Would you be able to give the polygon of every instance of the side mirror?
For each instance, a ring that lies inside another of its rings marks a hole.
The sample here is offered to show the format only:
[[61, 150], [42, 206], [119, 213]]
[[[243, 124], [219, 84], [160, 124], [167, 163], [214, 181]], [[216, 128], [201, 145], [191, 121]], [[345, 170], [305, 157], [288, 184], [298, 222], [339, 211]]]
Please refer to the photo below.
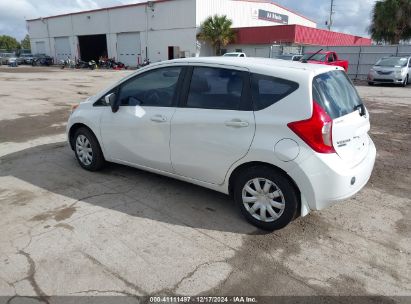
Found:
[[116, 103], [116, 94], [114, 93], [110, 93], [104, 97], [104, 99], [107, 105], [109, 105], [111, 108], [113, 113], [117, 112], [119, 107]]

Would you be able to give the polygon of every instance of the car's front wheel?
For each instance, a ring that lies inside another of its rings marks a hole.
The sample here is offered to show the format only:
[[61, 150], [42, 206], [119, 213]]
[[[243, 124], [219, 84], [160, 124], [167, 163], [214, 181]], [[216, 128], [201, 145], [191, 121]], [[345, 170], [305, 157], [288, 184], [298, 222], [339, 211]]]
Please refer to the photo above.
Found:
[[297, 212], [299, 201], [298, 191], [289, 179], [282, 174], [273, 169], [261, 166], [252, 167], [242, 172], [236, 179], [234, 187], [234, 200], [240, 207], [242, 213], [250, 223], [262, 229], [270, 231], [280, 229], [284, 227], [293, 220]]
[[105, 160], [98, 141], [94, 135], [89, 129], [83, 127], [78, 129], [75, 133], [73, 140], [74, 144], [74, 149], [76, 157], [80, 165], [85, 169], [91, 171], [95, 171], [99, 170], [104, 166]]

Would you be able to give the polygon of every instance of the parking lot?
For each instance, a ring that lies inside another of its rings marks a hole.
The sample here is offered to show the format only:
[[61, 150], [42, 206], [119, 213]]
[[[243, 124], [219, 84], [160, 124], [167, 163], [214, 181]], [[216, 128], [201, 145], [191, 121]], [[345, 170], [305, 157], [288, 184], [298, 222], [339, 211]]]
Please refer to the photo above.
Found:
[[224, 295], [278, 296], [339, 295], [350, 296], [379, 295], [391, 297], [387, 303], [402, 302], [397, 296], [411, 296], [411, 84], [406, 88], [387, 86], [370, 87], [359, 84], [358, 89], [371, 115], [371, 136], [376, 144], [378, 152], [375, 169], [368, 185], [356, 196], [321, 212], [314, 212], [303, 218], [299, 218], [281, 231], [265, 233], [246, 223], [231, 199], [221, 194], [189, 184], [127, 167], [111, 164], [104, 171], [93, 173], [81, 169], [65, 141], [64, 131], [71, 105], [127, 75], [133, 71], [85, 70], [64, 70], [42, 67], [0, 68], [0, 296], [38, 296], [42, 298], [52, 295]]

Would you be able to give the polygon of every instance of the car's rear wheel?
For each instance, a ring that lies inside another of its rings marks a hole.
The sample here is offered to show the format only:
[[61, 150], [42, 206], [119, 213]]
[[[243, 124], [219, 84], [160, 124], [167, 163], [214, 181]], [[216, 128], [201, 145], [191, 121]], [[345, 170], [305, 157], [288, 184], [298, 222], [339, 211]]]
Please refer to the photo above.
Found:
[[374, 84], [374, 82], [369, 81], [368, 84], [369, 86], [373, 86]]
[[87, 170], [91, 171], [95, 171], [99, 170], [104, 166], [105, 160], [98, 141], [94, 135], [89, 129], [82, 127], [76, 131], [73, 139], [74, 145], [75, 154], [80, 166]]
[[262, 166], [252, 167], [242, 172], [236, 179], [234, 187], [234, 200], [240, 207], [242, 213], [249, 222], [259, 228], [270, 231], [281, 229], [291, 222], [295, 216], [297, 212], [299, 200], [298, 191], [289, 179], [275, 170]]

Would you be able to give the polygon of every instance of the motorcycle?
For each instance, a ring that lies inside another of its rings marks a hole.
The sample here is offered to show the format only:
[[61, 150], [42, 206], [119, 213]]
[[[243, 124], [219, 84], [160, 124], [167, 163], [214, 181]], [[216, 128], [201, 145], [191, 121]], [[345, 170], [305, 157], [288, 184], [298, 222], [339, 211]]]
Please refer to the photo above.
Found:
[[76, 64], [75, 66], [77, 69], [86, 68], [93, 70], [97, 67], [97, 65], [95, 61], [93, 60], [87, 62], [80, 59], [78, 59]]
[[144, 60], [142, 64], [143, 67], [148, 65], [152, 62], [149, 61], [151, 60], [147, 58], [145, 59]]
[[66, 67], [70, 68], [74, 68], [75, 66], [74, 61], [69, 57], [68, 57], [64, 60], [60, 60], [61, 68], [62, 69], [66, 68]]
[[110, 59], [100, 59], [98, 64], [99, 68], [104, 69], [111, 69], [112, 65], [112, 60]]
[[96, 61], [94, 60], [92, 60], [88, 62], [89, 68], [92, 70], [96, 69], [98, 67]]
[[144, 59], [142, 63], [137, 66], [137, 68], [141, 68], [146, 66], [150, 64], [150, 62], [151, 64], [150, 59], [146, 58], [147, 59]]

